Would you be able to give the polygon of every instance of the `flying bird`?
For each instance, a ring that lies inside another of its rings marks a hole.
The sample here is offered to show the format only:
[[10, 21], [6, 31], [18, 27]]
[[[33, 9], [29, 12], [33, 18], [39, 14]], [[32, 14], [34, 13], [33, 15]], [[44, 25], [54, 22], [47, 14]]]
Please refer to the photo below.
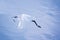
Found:
[[[31, 19], [32, 23], [33, 21], [37, 27], [41, 28], [42, 27], [38, 25], [36, 21]], [[15, 16], [14, 15], [13, 20], [15, 23], [15, 19], [19, 18], [21, 17]], [[22, 16], [22, 18], [23, 18], [23, 17]]]

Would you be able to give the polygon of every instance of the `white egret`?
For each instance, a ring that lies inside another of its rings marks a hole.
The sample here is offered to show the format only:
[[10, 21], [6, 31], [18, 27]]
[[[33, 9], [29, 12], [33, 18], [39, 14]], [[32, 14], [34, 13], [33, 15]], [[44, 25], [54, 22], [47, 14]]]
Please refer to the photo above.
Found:
[[26, 22], [29, 21], [34, 22], [35, 23], [37, 27], [41, 28], [41, 25], [40, 27], [34, 19], [35, 19], [35, 18], [27, 14], [20, 14], [22, 15], [17, 15], [13, 17], [13, 21], [16, 22], [15, 18], [16, 20], [17, 18], [18, 23], [17, 27], [18, 26], [17, 28], [23, 29], [23, 28], [22, 24], [24, 23], [25, 20]]

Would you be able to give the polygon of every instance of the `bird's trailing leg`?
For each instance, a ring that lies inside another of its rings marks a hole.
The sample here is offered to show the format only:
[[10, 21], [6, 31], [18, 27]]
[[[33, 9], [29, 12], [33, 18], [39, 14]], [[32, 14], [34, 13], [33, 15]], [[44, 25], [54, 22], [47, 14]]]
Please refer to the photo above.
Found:
[[37, 27], [41, 28], [42, 27], [38, 25], [35, 20], [33, 20], [31, 21], [35, 23]]

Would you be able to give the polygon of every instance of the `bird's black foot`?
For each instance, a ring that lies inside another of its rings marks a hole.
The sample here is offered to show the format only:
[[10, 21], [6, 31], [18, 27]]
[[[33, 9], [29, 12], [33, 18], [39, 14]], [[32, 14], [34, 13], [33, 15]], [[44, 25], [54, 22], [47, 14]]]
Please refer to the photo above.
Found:
[[39, 29], [40, 28], [42, 27], [38, 25]]

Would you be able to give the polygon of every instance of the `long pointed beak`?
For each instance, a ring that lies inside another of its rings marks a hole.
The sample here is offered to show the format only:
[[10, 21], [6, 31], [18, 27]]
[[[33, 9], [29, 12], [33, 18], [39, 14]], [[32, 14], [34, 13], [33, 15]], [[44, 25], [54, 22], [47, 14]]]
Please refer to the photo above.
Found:
[[13, 21], [15, 22], [14, 18]]

